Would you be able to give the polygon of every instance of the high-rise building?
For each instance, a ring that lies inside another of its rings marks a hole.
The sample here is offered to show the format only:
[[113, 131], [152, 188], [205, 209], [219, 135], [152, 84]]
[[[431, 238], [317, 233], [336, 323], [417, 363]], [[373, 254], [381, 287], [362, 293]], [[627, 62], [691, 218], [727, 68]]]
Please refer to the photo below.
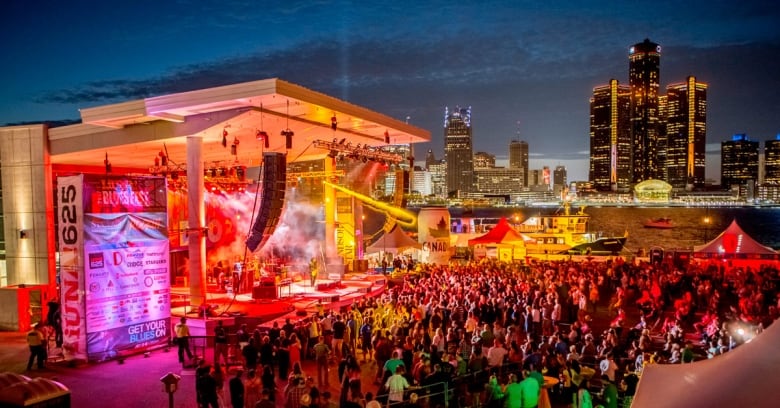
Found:
[[436, 159], [432, 149], [428, 149], [425, 160], [425, 165], [426, 170], [430, 169], [430, 165], [437, 164], [438, 162]]
[[429, 165], [428, 170], [431, 175], [431, 182], [432, 194], [438, 197], [446, 198], [448, 193], [446, 176], [447, 172], [447, 167], [446, 162], [442, 160], [438, 160], [436, 163]]
[[445, 160], [447, 164], [447, 187], [448, 193], [459, 192], [470, 192], [473, 188], [473, 156], [472, 139], [471, 108], [461, 108], [457, 107], [452, 111], [445, 107], [445, 118], [444, 122], [445, 136]]
[[496, 167], [495, 155], [485, 152], [481, 152], [474, 153], [473, 165], [475, 169], [480, 168], [491, 168]]
[[658, 100], [658, 112], [659, 122], [657, 140], [657, 160], [659, 168], [657, 176], [662, 180], [668, 180], [668, 172], [666, 167], [667, 153], [667, 140], [666, 125], [668, 100], [667, 95], [659, 95]]
[[764, 183], [769, 184], [780, 184], [780, 134], [778, 134], [774, 140], [769, 140], [765, 141], [764, 156]]
[[630, 90], [628, 86], [618, 84], [618, 80], [612, 79], [608, 85], [596, 87], [590, 100], [590, 152], [589, 181], [593, 183], [595, 189], [603, 191], [614, 191], [628, 189], [631, 183], [632, 155], [633, 150], [631, 134], [629, 110], [630, 104]]
[[730, 141], [723, 141], [721, 144], [721, 185], [726, 189], [730, 189], [734, 186], [741, 185], [747, 185], [752, 181], [754, 184], [758, 179], [758, 161], [759, 141], [750, 141], [746, 134], [735, 134]]
[[523, 187], [528, 187], [529, 183], [529, 147], [527, 141], [517, 140], [511, 140], [509, 147], [509, 169], [523, 169]]
[[706, 112], [707, 108], [707, 85], [696, 81], [695, 77], [689, 76], [684, 83], [667, 85], [666, 95], [665, 130], [666, 141], [665, 154], [666, 181], [675, 188], [688, 190], [704, 187], [705, 179]]
[[567, 172], [566, 167], [562, 165], [555, 166], [553, 173], [553, 186], [557, 186], [564, 187], [567, 185]]
[[658, 103], [660, 76], [660, 64], [661, 46], [646, 39], [641, 43], [636, 44], [629, 49], [629, 84], [631, 95], [630, 103], [631, 115], [631, 129], [634, 148], [632, 160], [632, 183], [636, 184], [642, 181], [660, 177], [658, 158], [658, 133], [659, 121]]

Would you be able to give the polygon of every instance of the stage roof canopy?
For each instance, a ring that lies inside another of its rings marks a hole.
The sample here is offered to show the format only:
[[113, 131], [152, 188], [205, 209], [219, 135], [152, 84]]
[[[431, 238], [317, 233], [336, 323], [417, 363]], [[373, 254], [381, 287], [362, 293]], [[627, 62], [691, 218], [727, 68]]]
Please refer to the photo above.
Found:
[[[237, 160], [248, 166], [259, 165], [262, 150], [286, 152], [290, 162], [324, 157], [329, 151], [312, 147], [313, 140], [331, 141], [344, 139], [344, 143], [361, 144], [376, 147], [385, 146], [385, 134], [391, 144], [430, 142], [430, 132], [370, 110], [276, 78], [146, 98], [132, 101], [81, 109], [81, 124], [53, 128], [49, 130], [52, 163], [63, 165], [103, 165], [106, 154], [113, 167], [145, 168], [153, 165], [154, 158], [166, 148], [170, 159], [178, 164], [186, 162], [186, 137], [203, 137], [203, 162], [233, 162]], [[292, 149], [287, 149], [285, 137], [280, 134], [287, 130], [292, 130]], [[257, 138], [258, 131], [269, 135], [269, 148], [265, 150], [263, 141]], [[231, 145], [238, 140], [237, 155], [231, 155]]]

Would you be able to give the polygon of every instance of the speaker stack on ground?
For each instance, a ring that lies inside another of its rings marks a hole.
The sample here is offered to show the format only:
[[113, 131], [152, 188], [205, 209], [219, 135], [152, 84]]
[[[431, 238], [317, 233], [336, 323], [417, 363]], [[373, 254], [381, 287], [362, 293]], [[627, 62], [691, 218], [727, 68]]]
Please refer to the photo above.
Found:
[[264, 245], [273, 233], [280, 220], [283, 210], [286, 185], [286, 174], [287, 170], [286, 159], [286, 154], [274, 152], [263, 153], [263, 162], [261, 179], [262, 185], [260, 204], [256, 219], [246, 241], [247, 248], [253, 252]]

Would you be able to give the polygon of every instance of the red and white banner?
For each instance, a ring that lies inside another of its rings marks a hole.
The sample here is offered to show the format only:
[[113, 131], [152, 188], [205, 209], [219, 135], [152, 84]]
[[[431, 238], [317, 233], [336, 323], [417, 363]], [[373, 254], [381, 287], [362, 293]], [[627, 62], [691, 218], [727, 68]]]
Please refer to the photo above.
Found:
[[83, 250], [84, 246], [83, 223], [83, 175], [76, 176], [58, 177], [57, 182], [57, 210], [59, 247], [63, 337], [63, 355], [66, 360], [86, 360], [87, 356], [84, 296], [84, 267]]

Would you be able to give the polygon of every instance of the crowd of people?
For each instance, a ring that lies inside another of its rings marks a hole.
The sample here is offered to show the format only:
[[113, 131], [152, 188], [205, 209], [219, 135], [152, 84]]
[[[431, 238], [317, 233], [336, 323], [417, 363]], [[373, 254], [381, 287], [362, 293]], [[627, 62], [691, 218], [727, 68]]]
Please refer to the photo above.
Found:
[[[306, 407], [444, 406], [491, 407], [532, 407], [549, 404], [546, 395], [559, 405], [587, 408], [601, 403], [604, 407], [630, 406], [642, 370], [647, 364], [684, 363], [728, 352], [778, 318], [778, 270], [767, 265], [754, 268], [719, 262], [685, 265], [624, 262], [620, 257], [604, 262], [563, 261], [511, 263], [488, 260], [448, 266], [421, 264], [379, 298], [364, 297], [343, 310], [326, 310], [321, 304], [313, 314], [296, 322], [275, 323], [269, 330], [240, 328], [235, 334], [237, 346], [217, 354], [214, 365], [199, 368], [198, 392], [203, 405], [218, 401], [237, 407], [271, 406]], [[229, 355], [241, 357], [241, 369], [229, 382], [230, 398], [222, 396]], [[310, 360], [315, 372], [304, 373], [302, 360]], [[330, 383], [329, 371], [337, 369], [339, 384]], [[364, 383], [368, 371], [374, 383]]]

